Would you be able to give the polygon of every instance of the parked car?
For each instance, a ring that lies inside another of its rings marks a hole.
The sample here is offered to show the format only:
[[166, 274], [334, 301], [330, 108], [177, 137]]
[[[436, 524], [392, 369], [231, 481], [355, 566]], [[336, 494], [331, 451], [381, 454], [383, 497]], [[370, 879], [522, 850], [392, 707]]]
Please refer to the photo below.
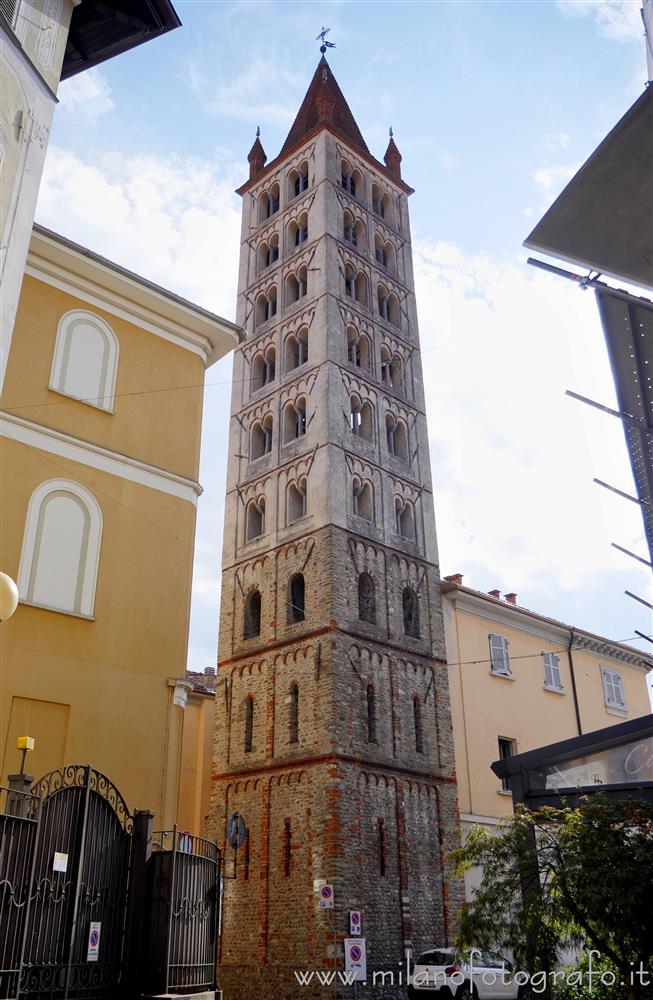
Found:
[[513, 982], [514, 969], [511, 963], [500, 955], [475, 949], [462, 954], [451, 948], [435, 948], [421, 954], [411, 966], [411, 979], [408, 989], [409, 1000], [426, 1000], [431, 997], [441, 1000], [517, 1000], [522, 997], [523, 989]]

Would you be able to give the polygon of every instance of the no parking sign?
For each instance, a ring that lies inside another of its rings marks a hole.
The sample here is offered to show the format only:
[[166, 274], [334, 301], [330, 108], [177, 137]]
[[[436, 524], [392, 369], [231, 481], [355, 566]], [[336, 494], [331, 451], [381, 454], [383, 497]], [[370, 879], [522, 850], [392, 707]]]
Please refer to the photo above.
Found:
[[366, 943], [364, 938], [350, 938], [344, 940], [345, 956], [345, 972], [354, 975], [354, 981], [366, 981], [367, 977], [366, 966]]
[[350, 913], [350, 933], [352, 936], [357, 935], [361, 935], [361, 912], [353, 909]]
[[329, 884], [326, 884], [321, 887], [319, 904], [320, 908], [334, 908], [334, 899], [333, 886]]

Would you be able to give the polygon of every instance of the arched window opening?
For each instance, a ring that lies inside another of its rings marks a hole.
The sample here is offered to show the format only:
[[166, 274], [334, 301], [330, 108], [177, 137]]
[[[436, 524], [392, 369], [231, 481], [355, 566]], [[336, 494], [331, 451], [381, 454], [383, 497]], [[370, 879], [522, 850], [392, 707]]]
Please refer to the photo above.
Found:
[[367, 304], [367, 278], [363, 272], [359, 272], [356, 276], [355, 282], [354, 293], [355, 300], [359, 303], [363, 304]]
[[414, 512], [411, 504], [397, 499], [395, 503], [396, 519], [396, 526], [397, 534], [404, 538], [414, 540], [415, 536], [415, 531]]
[[345, 268], [345, 295], [353, 299], [355, 294], [355, 273], [351, 264], [347, 264]]
[[288, 372], [304, 364], [308, 361], [308, 327], [302, 327], [296, 335], [290, 335], [285, 342], [285, 371]]
[[299, 691], [298, 686], [296, 683], [291, 686], [289, 709], [289, 743], [298, 743], [299, 727]]
[[304, 397], [298, 397], [294, 404], [289, 402], [284, 410], [284, 444], [306, 435], [306, 401]]
[[29, 500], [17, 582], [20, 595], [24, 602], [43, 606], [52, 610], [89, 616], [93, 614], [102, 532], [102, 513], [93, 495], [78, 483], [62, 479], [54, 479], [45, 482], [36, 488]]
[[264, 534], [265, 526], [265, 501], [263, 497], [257, 500], [251, 500], [248, 505], [246, 511], [246, 540], [249, 541], [261, 536]]
[[286, 819], [284, 823], [283, 864], [284, 877], [290, 877], [291, 871], [291, 863], [292, 841], [291, 827], [290, 820]]
[[277, 294], [276, 287], [273, 286], [267, 293], [262, 293], [258, 296], [256, 306], [256, 326], [258, 326], [274, 317], [277, 311]]
[[288, 226], [288, 246], [290, 250], [301, 245], [308, 240], [308, 214], [305, 212], [301, 214], [297, 220], [292, 220]]
[[307, 511], [306, 479], [302, 479], [297, 483], [290, 483], [287, 489], [287, 523], [291, 524], [305, 516]]
[[388, 452], [392, 455], [405, 461], [408, 461], [408, 438], [406, 426], [402, 421], [396, 421], [392, 414], [387, 414], [386, 419], [386, 431]]
[[256, 589], [249, 592], [246, 598], [244, 610], [244, 630], [243, 634], [245, 639], [253, 638], [260, 635], [261, 615], [261, 596], [259, 591]]
[[369, 574], [364, 572], [359, 575], [358, 582], [358, 611], [360, 620], [368, 623], [375, 624], [376, 620], [375, 588], [373, 580]]
[[378, 853], [379, 875], [383, 877], [386, 875], [386, 845], [385, 824], [383, 819], [378, 819], [377, 828], [377, 845]]
[[359, 335], [358, 331], [353, 327], [349, 327], [347, 331], [348, 359], [351, 364], [356, 366], [365, 370], [369, 370], [370, 356], [369, 341], [366, 335], [363, 334]]
[[374, 238], [375, 258], [376, 262], [382, 266], [387, 268], [387, 256], [384, 242], [381, 236], [377, 233]]
[[377, 291], [377, 295], [378, 313], [381, 318], [388, 321], [388, 292], [384, 285], [379, 285]]
[[381, 363], [381, 381], [387, 385], [391, 385], [391, 357], [389, 349], [383, 344], [380, 351]]
[[372, 204], [373, 212], [390, 223], [393, 223], [392, 203], [390, 197], [385, 193], [381, 189], [377, 184], [373, 184], [372, 189]]
[[260, 273], [271, 266], [279, 260], [279, 237], [275, 233], [270, 239], [269, 243], [264, 240], [259, 246], [257, 254], [257, 264], [258, 272]]
[[260, 198], [259, 203], [259, 222], [262, 222], [278, 212], [280, 203], [279, 190], [279, 184], [274, 184], [269, 191], [263, 193]]
[[405, 388], [402, 359], [398, 355], [394, 355], [390, 363], [389, 373], [390, 377], [390, 385], [396, 390], [400, 392], [404, 392]]
[[355, 246], [356, 246], [356, 236], [354, 226], [354, 219], [351, 213], [345, 209], [343, 223], [343, 236], [345, 241]]
[[378, 315], [383, 319], [395, 326], [400, 328], [400, 317], [399, 302], [397, 296], [392, 292], [388, 292], [387, 288], [380, 283], [377, 290]]
[[367, 723], [367, 741], [371, 743], [376, 742], [376, 707], [374, 687], [371, 684], [367, 686], [366, 697]]
[[388, 450], [389, 454], [394, 455], [396, 454], [396, 444], [395, 440], [396, 430], [396, 422], [394, 418], [391, 414], [386, 414], [386, 437]]
[[352, 395], [350, 401], [350, 426], [353, 434], [371, 442], [373, 438], [372, 408], [368, 401], [361, 401], [357, 395]]
[[305, 621], [305, 582], [303, 574], [298, 573], [291, 578], [289, 583], [288, 598], [288, 620], [289, 624]]
[[254, 700], [251, 695], [247, 697], [245, 705], [245, 724], [244, 747], [244, 752], [247, 753], [252, 752], [253, 748], [253, 734], [254, 712]]
[[267, 414], [263, 421], [256, 421], [252, 426], [250, 438], [250, 460], [254, 460], [272, 452], [272, 441], [273, 421], [272, 414]]
[[86, 311], [76, 310], [63, 315], [59, 323], [54, 352], [50, 381], [51, 389], [106, 412], [113, 413], [119, 351], [118, 340], [112, 328], [100, 317]]
[[361, 194], [362, 184], [362, 179], [360, 171], [352, 169], [351, 165], [348, 161], [343, 160], [341, 166], [341, 187], [354, 198]]
[[353, 514], [369, 522], [373, 522], [373, 508], [372, 489], [369, 483], [360, 481], [356, 476], [353, 480]]
[[423, 753], [423, 734], [422, 729], [421, 706], [418, 696], [413, 696], [413, 703], [414, 730], [415, 742], [415, 750], [419, 753]]
[[259, 352], [254, 358], [252, 364], [252, 372], [251, 377], [252, 391], [256, 391], [274, 380], [275, 376], [276, 358], [276, 352], [274, 347], [269, 347], [265, 354]]
[[404, 634], [414, 638], [419, 638], [420, 634], [419, 621], [419, 607], [417, 593], [410, 586], [403, 589], [402, 599], [403, 621]]
[[288, 177], [288, 199], [292, 200], [308, 189], [309, 185], [308, 163], [305, 161], [298, 168], [291, 171]]
[[286, 304], [291, 305], [307, 294], [307, 268], [304, 266], [298, 270], [297, 274], [290, 274], [286, 280]]

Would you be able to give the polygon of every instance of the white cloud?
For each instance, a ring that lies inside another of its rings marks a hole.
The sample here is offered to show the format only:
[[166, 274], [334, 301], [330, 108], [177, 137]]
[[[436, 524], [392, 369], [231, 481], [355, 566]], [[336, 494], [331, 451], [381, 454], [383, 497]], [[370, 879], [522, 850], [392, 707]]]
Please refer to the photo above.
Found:
[[99, 117], [113, 110], [115, 106], [112, 98], [110, 85], [104, 75], [96, 67], [74, 76], [62, 83], [58, 94], [62, 108], [73, 114], [77, 114], [87, 122], [93, 123]]
[[535, 183], [549, 194], [556, 194], [563, 189], [569, 179], [576, 173], [580, 166], [579, 162], [569, 165], [556, 165], [548, 164], [539, 168], [534, 172], [533, 177]]
[[641, 40], [643, 35], [643, 28], [640, 12], [641, 3], [637, 0], [556, 0], [556, 7], [567, 17], [590, 17], [594, 19], [600, 33], [607, 38], [621, 42]]
[[559, 132], [557, 133], [547, 133], [544, 135], [542, 144], [545, 150], [558, 150], [565, 149], [568, 145], [570, 141], [570, 136], [564, 132]]
[[48, 152], [37, 211], [37, 221], [202, 305], [224, 314], [233, 315], [235, 305], [237, 256], [233, 248], [238, 246], [240, 229], [240, 203], [233, 190], [243, 178], [242, 167], [190, 157], [159, 158], [143, 154], [130, 158], [114, 152], [92, 162], [53, 146]]
[[306, 83], [304, 78], [268, 57], [257, 55], [248, 61], [245, 70], [230, 81], [216, 84], [214, 66], [210, 67], [210, 74], [204, 75], [195, 63], [189, 61], [182, 71], [186, 84], [203, 107], [212, 114], [257, 123], [267, 123], [290, 127], [297, 110], [296, 94]]

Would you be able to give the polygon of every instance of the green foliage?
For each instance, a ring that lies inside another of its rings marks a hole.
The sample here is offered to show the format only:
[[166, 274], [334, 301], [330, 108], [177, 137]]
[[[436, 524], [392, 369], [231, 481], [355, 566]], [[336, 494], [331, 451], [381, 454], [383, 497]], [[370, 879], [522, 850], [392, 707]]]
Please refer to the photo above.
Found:
[[[532, 813], [522, 808], [501, 827], [501, 835], [493, 836], [474, 828], [463, 847], [453, 854], [458, 875], [470, 868], [481, 868], [482, 883], [473, 900], [463, 906], [458, 945], [512, 951], [517, 965], [532, 972], [554, 969], [558, 948], [569, 939], [585, 942], [624, 975], [629, 975], [632, 964], [653, 967], [653, 803], [638, 801], [616, 801], [597, 794], [583, 798], [577, 808], [545, 808]], [[644, 997], [638, 986], [622, 992], [621, 996]]]

